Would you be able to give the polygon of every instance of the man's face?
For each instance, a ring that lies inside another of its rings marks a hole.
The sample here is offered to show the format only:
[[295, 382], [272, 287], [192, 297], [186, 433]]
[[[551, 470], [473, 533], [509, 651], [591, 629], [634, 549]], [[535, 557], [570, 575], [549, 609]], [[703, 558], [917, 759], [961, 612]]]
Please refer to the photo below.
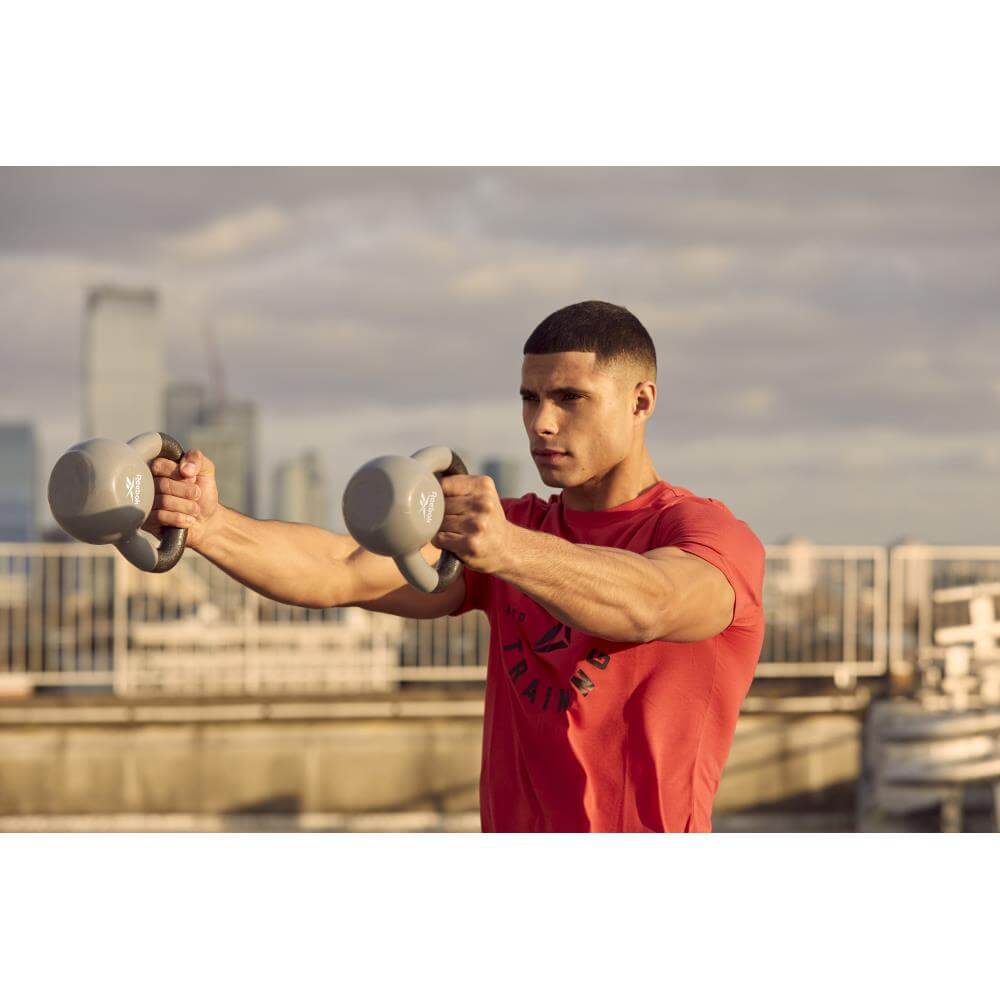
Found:
[[[632, 448], [640, 425], [635, 421], [633, 393], [627, 375], [595, 367], [596, 354], [584, 352], [524, 355], [521, 390], [523, 419], [532, 455], [543, 482], [549, 486], [566, 488], [580, 485], [601, 476], [624, 459]], [[540, 454], [547, 450], [558, 454]]]

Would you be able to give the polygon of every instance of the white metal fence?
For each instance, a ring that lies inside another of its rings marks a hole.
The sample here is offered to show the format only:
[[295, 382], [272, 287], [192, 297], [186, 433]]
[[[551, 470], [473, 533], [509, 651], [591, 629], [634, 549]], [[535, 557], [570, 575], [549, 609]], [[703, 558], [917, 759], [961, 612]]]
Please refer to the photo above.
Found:
[[[0, 685], [112, 689], [120, 694], [225, 694], [388, 690], [413, 681], [482, 682], [490, 636], [487, 618], [479, 611], [460, 617], [414, 622], [352, 608], [314, 610], [281, 605], [258, 596], [191, 551], [169, 574], [145, 574], [131, 566], [112, 548], [70, 544], [0, 544]], [[767, 624], [757, 677], [829, 677], [847, 687], [857, 678], [885, 674], [890, 641], [896, 658], [905, 656], [905, 642], [888, 626], [888, 551], [878, 547], [795, 544], [768, 547], [763, 600]], [[1000, 549], [992, 556], [1000, 567]]]
[[796, 542], [785, 545], [768, 546], [763, 592], [766, 625], [764, 644], [756, 673], [757, 677], [831, 677], [841, 686], [850, 686], [858, 677], [883, 675], [886, 669], [886, 612], [887, 550], [874, 546], [835, 546]]
[[1000, 593], [1000, 547], [969, 546], [951, 547], [919, 545], [902, 545], [892, 549], [890, 569], [891, 593], [889, 629], [889, 668], [902, 685], [907, 685], [923, 665], [930, 665], [936, 657], [943, 661], [946, 668], [967, 672], [971, 661], [990, 663], [1000, 659], [1000, 616], [997, 604]]

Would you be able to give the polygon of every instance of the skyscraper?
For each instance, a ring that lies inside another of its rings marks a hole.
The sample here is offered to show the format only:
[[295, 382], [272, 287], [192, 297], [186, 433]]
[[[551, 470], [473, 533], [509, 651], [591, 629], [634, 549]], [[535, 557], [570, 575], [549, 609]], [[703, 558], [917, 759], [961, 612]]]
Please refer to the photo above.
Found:
[[215, 464], [217, 486], [220, 502], [225, 506], [251, 516], [247, 487], [248, 475], [248, 461], [246, 441], [239, 427], [231, 424], [213, 423], [190, 428], [187, 442], [180, 442], [188, 449], [199, 449]]
[[33, 426], [29, 424], [12, 424], [0, 424], [0, 522], [0, 541], [28, 542], [37, 540], [37, 488], [36, 479], [38, 467], [37, 443]]
[[158, 319], [158, 296], [154, 290], [101, 286], [88, 291], [84, 312], [82, 357], [83, 401], [82, 427], [85, 438], [102, 437], [125, 440], [144, 432], [162, 429], [164, 424], [164, 368], [163, 347]]
[[243, 453], [243, 471], [244, 475], [243, 494], [246, 506], [240, 508], [241, 512], [254, 517], [258, 516], [257, 479], [258, 458], [257, 435], [257, 408], [254, 402], [228, 399], [207, 407], [205, 415], [205, 425], [209, 427], [221, 426], [232, 430], [242, 443]]
[[164, 431], [177, 439], [184, 448], [189, 447], [188, 440], [191, 430], [204, 422], [206, 405], [204, 385], [193, 382], [172, 382], [167, 386], [165, 405], [166, 412]]
[[295, 458], [279, 464], [274, 471], [272, 505], [275, 519], [288, 522], [304, 523], [326, 528], [329, 522], [328, 493], [325, 473], [317, 451], [310, 450]]
[[519, 477], [520, 471], [519, 462], [515, 459], [494, 457], [484, 460], [482, 475], [490, 477], [494, 480], [499, 496], [504, 497], [519, 497]]

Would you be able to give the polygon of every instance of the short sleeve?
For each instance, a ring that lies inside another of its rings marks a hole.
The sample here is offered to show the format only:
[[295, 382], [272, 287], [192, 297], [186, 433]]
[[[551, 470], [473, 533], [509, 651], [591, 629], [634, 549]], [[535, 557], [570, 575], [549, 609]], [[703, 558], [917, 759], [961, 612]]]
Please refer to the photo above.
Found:
[[746, 523], [737, 519], [723, 504], [706, 498], [688, 497], [667, 509], [661, 516], [653, 535], [654, 547], [675, 547], [704, 559], [722, 572], [733, 588], [735, 595], [734, 617], [730, 627], [750, 627], [758, 623], [762, 614], [762, 593], [765, 558], [764, 546]]
[[473, 610], [487, 610], [490, 579], [488, 574], [479, 573], [463, 565], [462, 570], [465, 583], [465, 596], [461, 605], [454, 612], [449, 613], [449, 617], [459, 616]]

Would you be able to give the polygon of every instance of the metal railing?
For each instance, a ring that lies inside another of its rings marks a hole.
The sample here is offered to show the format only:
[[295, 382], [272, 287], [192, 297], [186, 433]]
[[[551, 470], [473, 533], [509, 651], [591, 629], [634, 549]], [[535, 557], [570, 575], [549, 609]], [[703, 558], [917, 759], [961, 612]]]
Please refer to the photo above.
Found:
[[886, 670], [886, 620], [887, 552], [878, 546], [832, 546], [800, 542], [767, 547], [763, 594], [766, 629], [756, 677], [832, 677], [839, 686], [850, 686], [859, 677], [882, 675]]
[[997, 598], [1000, 593], [1000, 546], [956, 546], [903, 545], [893, 548], [890, 559], [889, 670], [902, 686], [909, 686], [923, 661], [939, 650], [962, 648], [979, 659], [1000, 658], [1000, 616], [997, 612]]
[[[489, 648], [489, 622], [481, 611], [454, 618], [411, 621], [352, 608], [310, 609], [291, 607], [262, 598], [192, 551], [169, 574], [145, 574], [133, 567], [111, 548], [74, 544], [12, 544], [0, 544], [0, 686], [106, 688], [121, 694], [226, 694], [390, 690], [408, 682], [482, 682]], [[888, 623], [888, 551], [874, 546], [832, 546], [792, 543], [768, 547], [763, 599], [767, 626], [757, 676], [763, 678], [831, 677], [841, 686], [886, 673], [892, 630]]]
[[260, 597], [193, 552], [168, 574], [145, 574], [129, 564], [113, 548], [60, 544], [0, 544], [0, 685], [112, 690], [118, 694], [221, 694], [385, 690], [393, 687], [404, 623], [400, 619], [355, 608], [308, 609], [284, 605]]

